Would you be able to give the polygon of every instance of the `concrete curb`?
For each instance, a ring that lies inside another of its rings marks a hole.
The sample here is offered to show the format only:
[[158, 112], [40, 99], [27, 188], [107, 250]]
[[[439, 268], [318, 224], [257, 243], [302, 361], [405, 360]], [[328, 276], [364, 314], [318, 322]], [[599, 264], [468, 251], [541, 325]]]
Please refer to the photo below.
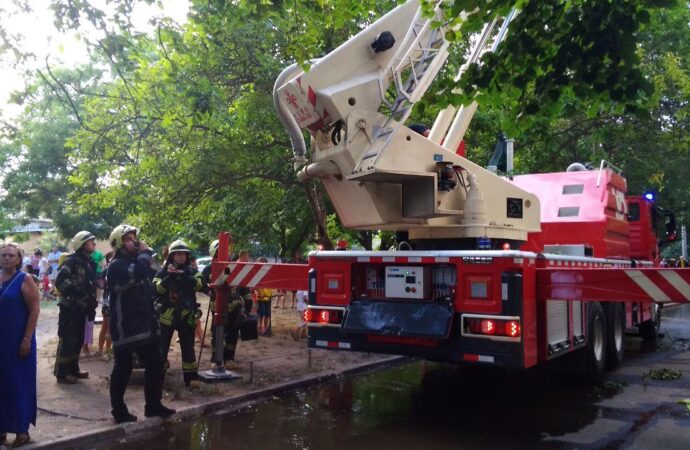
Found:
[[127, 436], [139, 435], [155, 428], [159, 428], [161, 424], [185, 421], [206, 414], [219, 412], [228, 413], [264, 399], [273, 395], [318, 384], [338, 378], [391, 367], [405, 363], [413, 360], [413, 358], [393, 356], [388, 358], [370, 363], [354, 366], [339, 372], [325, 372], [282, 383], [271, 385], [263, 389], [252, 391], [232, 397], [224, 398], [179, 409], [176, 414], [167, 419], [153, 418], [121, 425], [114, 424], [84, 432], [74, 436], [39, 442], [24, 448], [74, 449], [81, 448], [89, 448], [98, 443], [121, 440]]

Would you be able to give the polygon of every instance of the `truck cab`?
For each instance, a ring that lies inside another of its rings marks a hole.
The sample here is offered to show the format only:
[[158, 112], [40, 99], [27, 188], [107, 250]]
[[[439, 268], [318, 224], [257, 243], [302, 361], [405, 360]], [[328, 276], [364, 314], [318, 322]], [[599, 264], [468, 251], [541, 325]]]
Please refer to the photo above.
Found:
[[660, 259], [660, 247], [676, 240], [676, 226], [674, 213], [655, 204], [653, 195], [648, 194], [643, 196], [630, 196], [626, 198], [628, 206], [628, 214], [630, 249], [630, 259], [652, 261], [655, 265], [659, 265]]

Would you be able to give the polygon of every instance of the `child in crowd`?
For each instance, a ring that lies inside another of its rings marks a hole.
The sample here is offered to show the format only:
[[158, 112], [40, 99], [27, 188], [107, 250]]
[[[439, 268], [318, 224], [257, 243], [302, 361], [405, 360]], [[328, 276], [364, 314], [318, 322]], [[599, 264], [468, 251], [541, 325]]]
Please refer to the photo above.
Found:
[[[258, 327], [258, 331], [261, 336], [270, 337], [271, 335], [271, 307], [272, 289], [263, 288], [254, 289], [257, 301]], [[261, 263], [266, 263], [268, 259], [261, 257], [257, 261]]]
[[308, 295], [307, 291], [297, 291], [295, 295], [297, 312], [299, 316], [300, 321], [300, 325], [295, 328], [291, 333], [294, 340], [298, 340], [303, 337], [306, 337], [306, 323], [304, 315], [307, 308], [307, 301]]

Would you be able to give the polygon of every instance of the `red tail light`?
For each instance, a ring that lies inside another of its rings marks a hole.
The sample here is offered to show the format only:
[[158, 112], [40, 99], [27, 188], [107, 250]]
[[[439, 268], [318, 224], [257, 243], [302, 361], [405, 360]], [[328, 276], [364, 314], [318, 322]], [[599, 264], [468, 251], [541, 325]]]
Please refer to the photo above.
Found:
[[331, 309], [309, 308], [304, 312], [304, 316], [305, 322], [314, 323], [334, 325], [340, 325], [342, 321], [343, 317], [343, 311], [336, 309]]
[[321, 310], [318, 316], [318, 322], [323, 323], [329, 323], [330, 314], [328, 310]]
[[519, 320], [475, 317], [464, 318], [464, 335], [498, 336], [502, 337], [517, 338], [521, 337], [521, 328]]
[[510, 337], [519, 337], [520, 335], [520, 325], [518, 321], [516, 321], [512, 320], [505, 323], [505, 335], [509, 336]]
[[481, 323], [481, 330], [482, 334], [492, 335], [496, 333], [496, 322], [492, 320], [482, 320]]

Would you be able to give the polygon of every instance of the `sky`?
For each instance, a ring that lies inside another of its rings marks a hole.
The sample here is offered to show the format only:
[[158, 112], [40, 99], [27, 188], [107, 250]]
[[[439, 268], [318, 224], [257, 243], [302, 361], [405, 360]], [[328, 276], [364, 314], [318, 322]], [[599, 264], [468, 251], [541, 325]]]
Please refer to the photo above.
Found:
[[[29, 3], [34, 10], [31, 14], [5, 12], [0, 19], [5, 27], [12, 32], [22, 36], [22, 50], [36, 54], [35, 60], [28, 63], [28, 68], [43, 68], [47, 57], [51, 65], [62, 65], [71, 67], [88, 61], [88, 53], [77, 32], [59, 33], [53, 25], [53, 12], [49, 8], [50, 0], [33, 0]], [[153, 17], [163, 15], [170, 17], [179, 23], [185, 23], [188, 10], [188, 0], [158, 0], [162, 6], [162, 10], [155, 5], [140, 4], [135, 8], [132, 21], [136, 28], [143, 31], [152, 29], [148, 22]], [[7, 60], [0, 60], [0, 116], [7, 119], [17, 116], [23, 107], [7, 103], [10, 93], [23, 87], [25, 82], [22, 76]], [[92, 4], [101, 6], [106, 4], [106, 0], [92, 0]], [[0, 0], [3, 4], [2, 8], [11, 8], [9, 0]], [[87, 30], [82, 33], [96, 33]]]

